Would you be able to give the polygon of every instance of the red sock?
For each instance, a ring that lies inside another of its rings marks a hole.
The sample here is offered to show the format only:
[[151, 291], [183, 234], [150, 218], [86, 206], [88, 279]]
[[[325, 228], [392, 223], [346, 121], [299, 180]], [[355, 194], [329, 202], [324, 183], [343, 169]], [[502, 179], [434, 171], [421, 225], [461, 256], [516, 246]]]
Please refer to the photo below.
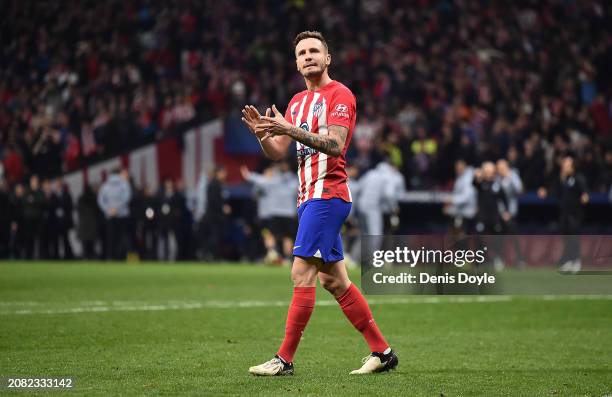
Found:
[[384, 352], [389, 346], [375, 322], [372, 316], [370, 309], [366, 300], [358, 288], [353, 283], [337, 300], [343, 312], [356, 329], [362, 333], [370, 348], [371, 352]]
[[285, 337], [277, 353], [285, 362], [292, 362], [303, 332], [310, 318], [314, 308], [316, 287], [295, 287], [294, 289], [292, 301], [289, 308], [286, 322]]

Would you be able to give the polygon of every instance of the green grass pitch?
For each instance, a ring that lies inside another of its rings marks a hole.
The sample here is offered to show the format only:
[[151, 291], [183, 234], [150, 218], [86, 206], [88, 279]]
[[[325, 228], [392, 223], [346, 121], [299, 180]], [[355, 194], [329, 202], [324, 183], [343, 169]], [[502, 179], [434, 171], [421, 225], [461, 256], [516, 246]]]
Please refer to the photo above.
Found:
[[[295, 376], [266, 378], [249, 376], [247, 368], [271, 358], [281, 342], [291, 289], [288, 269], [247, 265], [161, 264], [0, 264], [0, 378], [12, 376], [27, 377], [74, 376], [76, 388], [66, 395], [106, 396], [243, 395], [299, 395], [517, 396], [612, 396], [612, 299], [603, 295], [593, 299], [513, 297], [479, 301], [472, 299], [372, 296], [372, 310], [381, 329], [400, 357], [399, 369], [391, 373], [357, 377], [347, 375], [368, 352], [367, 345], [347, 321], [331, 297], [319, 287], [318, 302], [295, 359]], [[1, 388], [0, 395], [41, 395], [45, 391], [15, 391]], [[351, 272], [351, 277], [358, 283], [358, 272]]]

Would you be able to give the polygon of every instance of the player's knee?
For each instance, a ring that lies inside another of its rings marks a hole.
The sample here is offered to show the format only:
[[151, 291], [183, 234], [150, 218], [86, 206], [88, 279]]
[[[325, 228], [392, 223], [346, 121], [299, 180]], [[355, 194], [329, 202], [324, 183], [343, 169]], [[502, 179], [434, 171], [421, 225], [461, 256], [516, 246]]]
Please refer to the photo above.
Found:
[[308, 277], [307, 275], [295, 275], [297, 276], [292, 276], [292, 280], [294, 285], [294, 287], [309, 287], [316, 286], [316, 278], [312, 277]]
[[308, 271], [301, 271], [294, 268], [291, 273], [291, 278], [295, 287], [301, 287], [316, 286], [316, 272]]
[[322, 287], [331, 293], [335, 295], [342, 287], [342, 284], [338, 278], [334, 277], [326, 276], [328, 277], [320, 277], [320, 282]]

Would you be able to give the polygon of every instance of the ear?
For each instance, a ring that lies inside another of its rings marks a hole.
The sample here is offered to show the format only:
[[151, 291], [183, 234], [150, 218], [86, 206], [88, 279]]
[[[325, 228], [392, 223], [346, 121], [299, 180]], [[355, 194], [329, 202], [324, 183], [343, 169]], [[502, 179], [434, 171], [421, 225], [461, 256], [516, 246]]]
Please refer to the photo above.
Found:
[[326, 64], [328, 67], [331, 63], [331, 54], [328, 53], [326, 56]]

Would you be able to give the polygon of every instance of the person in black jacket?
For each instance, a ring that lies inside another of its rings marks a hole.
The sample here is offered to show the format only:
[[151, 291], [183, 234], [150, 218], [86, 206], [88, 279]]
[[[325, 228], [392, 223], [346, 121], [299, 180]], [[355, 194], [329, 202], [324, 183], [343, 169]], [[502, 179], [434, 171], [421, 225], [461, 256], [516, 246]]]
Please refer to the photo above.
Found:
[[224, 189], [224, 183], [227, 177], [227, 172], [224, 167], [220, 166], [215, 169], [214, 175], [208, 184], [207, 191], [206, 209], [203, 221], [202, 239], [203, 255], [205, 259], [217, 259], [221, 258], [223, 237], [227, 217], [231, 212], [231, 207], [227, 204], [226, 199], [227, 194]]
[[21, 183], [17, 183], [13, 189], [11, 197], [11, 204], [12, 218], [10, 240], [9, 244], [11, 253], [10, 254], [11, 258], [18, 259], [23, 259], [26, 257], [25, 250], [25, 237], [23, 231], [23, 221], [25, 202], [25, 188]]
[[57, 233], [58, 246], [62, 248], [58, 250], [58, 258], [70, 260], [74, 258], [72, 246], [69, 240], [69, 232], [74, 227], [73, 212], [73, 203], [72, 198], [68, 190], [68, 186], [64, 184], [61, 179], [57, 179], [54, 183], [54, 189], [56, 196], [55, 204], [56, 203], [55, 213], [57, 224]]
[[23, 207], [21, 227], [19, 232], [22, 239], [23, 258], [28, 259], [39, 258], [36, 254], [36, 249], [38, 249], [40, 255], [41, 245], [42, 221], [44, 205], [44, 196], [40, 188], [39, 179], [37, 175], [30, 176], [30, 187], [23, 197]]
[[174, 182], [170, 179], [166, 178], [158, 199], [158, 218], [159, 254], [159, 260], [173, 261], [177, 259], [178, 244], [177, 239], [177, 233], [182, 217], [182, 207], [181, 199], [175, 190]]
[[137, 218], [138, 225], [137, 228], [140, 239], [140, 253], [141, 257], [147, 260], [152, 260], [157, 258], [156, 249], [158, 243], [157, 224], [159, 208], [158, 202], [158, 198], [150, 186], [146, 185], [141, 192], [140, 203], [138, 207]]
[[473, 183], [477, 191], [477, 202], [478, 206], [476, 218], [477, 220], [476, 231], [481, 234], [496, 234], [502, 232], [503, 228], [503, 222], [510, 219], [510, 215], [508, 211], [508, 203], [507, 198], [500, 182], [496, 177], [496, 168], [494, 163], [490, 162], [484, 162], [481, 169], [475, 169]]
[[0, 259], [6, 259], [9, 257], [11, 236], [11, 228], [13, 221], [13, 213], [14, 215], [13, 203], [10, 196], [7, 185], [4, 179], [0, 177], [0, 208], [3, 208], [0, 212]]
[[[503, 188], [500, 182], [497, 178], [495, 164], [491, 162], [484, 162], [481, 168], [474, 171], [474, 175], [473, 184], [477, 192], [477, 205], [476, 224], [475, 229], [478, 234], [489, 235], [494, 235], [501, 234], [504, 229], [504, 222], [508, 222], [511, 217], [509, 210], [507, 197]], [[495, 270], [501, 270], [505, 267], [502, 258], [502, 239], [497, 236], [488, 240], [491, 250], [489, 253], [493, 259], [493, 263]]]
[[41, 243], [40, 255], [41, 259], [58, 259], [58, 238], [59, 228], [57, 210], [59, 201], [55, 193], [52, 188], [52, 184], [49, 180], [45, 179], [42, 183], [43, 203], [41, 235], [40, 239]]
[[565, 236], [564, 241], [564, 250], [558, 262], [560, 271], [573, 272], [578, 272], [581, 268], [580, 237], [579, 235], [584, 217], [584, 205], [588, 204], [589, 198], [587, 184], [584, 176], [576, 171], [574, 158], [570, 155], [566, 155], [561, 159], [559, 177], [551, 183], [550, 191], [543, 187], [538, 190], [538, 194], [542, 199], [550, 195], [558, 199], [559, 209], [559, 231]]
[[83, 259], [96, 259], [95, 245], [99, 237], [100, 224], [99, 220], [103, 217], [97, 203], [97, 198], [96, 194], [91, 186], [87, 184], [77, 202], [78, 223], [77, 232], [79, 238], [83, 246]]
[[194, 243], [193, 239], [194, 225], [194, 221], [193, 216], [187, 205], [187, 195], [185, 186], [183, 180], [179, 179], [175, 183], [176, 201], [178, 208], [177, 214], [180, 216], [175, 233], [177, 240], [177, 260], [190, 260], [194, 258]]

